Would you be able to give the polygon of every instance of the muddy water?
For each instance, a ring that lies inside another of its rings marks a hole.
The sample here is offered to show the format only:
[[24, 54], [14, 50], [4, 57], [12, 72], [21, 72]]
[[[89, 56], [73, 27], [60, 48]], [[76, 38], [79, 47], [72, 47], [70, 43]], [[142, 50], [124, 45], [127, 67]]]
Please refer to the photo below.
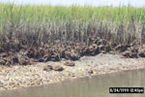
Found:
[[134, 86], [141, 87], [139, 86], [145, 87], [145, 69], [140, 69], [142, 70], [125, 71], [116, 73], [108, 74], [104, 75], [94, 76], [91, 78], [83, 78], [72, 81], [62, 82], [64, 83], [58, 84], [48, 85], [46, 86], [36, 87], [21, 89], [17, 90], [7, 91], [0, 92], [0, 97], [145, 97], [145, 94], [109, 94], [108, 91], [109, 87], [114, 86], [126, 86], [124, 87]]

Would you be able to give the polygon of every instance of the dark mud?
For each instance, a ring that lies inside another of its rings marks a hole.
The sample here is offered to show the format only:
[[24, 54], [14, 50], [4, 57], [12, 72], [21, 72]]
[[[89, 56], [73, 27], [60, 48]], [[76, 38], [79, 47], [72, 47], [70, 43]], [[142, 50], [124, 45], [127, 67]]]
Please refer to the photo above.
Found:
[[93, 38], [91, 43], [89, 46], [82, 43], [75, 43], [71, 42], [63, 43], [59, 42], [55, 45], [49, 44], [45, 44], [41, 46], [36, 46], [29, 47], [24, 43], [20, 45], [11, 41], [12, 42], [7, 43], [7, 45], [9, 49], [6, 49], [0, 48], [0, 65], [17, 65], [15, 64], [24, 65], [30, 65], [34, 63], [35, 62], [41, 62], [56, 61], [60, 61], [62, 58], [75, 61], [80, 59], [80, 57], [85, 56], [92, 56], [96, 55], [100, 53], [119, 53], [123, 55], [124, 57], [129, 58], [134, 58], [145, 57], [145, 47], [133, 46], [130, 44], [131, 45], [126, 45], [118, 44], [114, 42], [108, 41], [104, 39], [97, 38]]

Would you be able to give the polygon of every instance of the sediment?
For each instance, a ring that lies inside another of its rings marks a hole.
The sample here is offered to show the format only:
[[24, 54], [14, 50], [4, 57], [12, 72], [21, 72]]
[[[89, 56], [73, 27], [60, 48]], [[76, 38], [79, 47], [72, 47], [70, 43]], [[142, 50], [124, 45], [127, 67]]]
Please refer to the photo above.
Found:
[[[84, 56], [79, 59], [80, 60], [73, 61], [69, 61], [65, 59], [61, 59], [63, 60], [57, 62], [51, 61], [49, 61], [45, 63], [40, 63], [38, 62], [34, 65], [25, 65], [3, 66], [1, 64], [0, 69], [0, 90], [9, 90], [22, 88], [29, 87], [33, 86], [46, 85], [54, 83], [60, 83], [68, 80], [72, 80], [78, 78], [89, 76], [90, 77], [93, 75], [103, 74], [121, 71], [124, 70], [129, 70], [136, 69], [145, 68], [145, 62], [144, 58], [126, 58], [121, 56], [123, 55], [115, 54], [104, 54], [100, 53], [100, 54], [93, 56]], [[75, 64], [75, 66], [69, 65], [71, 66], [65, 64]]]
[[42, 46], [34, 47], [27, 47], [27, 45], [19, 45], [11, 42], [11, 45], [8, 51], [3, 49], [0, 49], [0, 65], [8, 65], [6, 66], [15, 65], [29, 65], [33, 64], [37, 62], [41, 62], [56, 61], [60, 61], [64, 58], [65, 59], [74, 61], [79, 59], [84, 56], [93, 56], [97, 55], [101, 53], [114, 53], [123, 54], [121, 55], [127, 58], [136, 58], [145, 57], [145, 46], [134, 46], [132, 43], [127, 45], [125, 44], [118, 44], [114, 42], [108, 41], [104, 39], [101, 39], [97, 37], [98, 38], [91, 38], [90, 40], [92, 41], [90, 45], [88, 45], [81, 43], [74, 43], [69, 41], [66, 43], [61, 43], [60, 41], [56, 44], [54, 45], [46, 44]]

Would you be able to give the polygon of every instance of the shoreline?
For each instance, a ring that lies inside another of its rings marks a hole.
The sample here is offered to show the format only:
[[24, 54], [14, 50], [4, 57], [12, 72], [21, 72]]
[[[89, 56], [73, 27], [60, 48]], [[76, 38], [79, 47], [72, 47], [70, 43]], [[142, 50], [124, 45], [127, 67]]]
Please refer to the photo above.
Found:
[[[89, 76], [90, 77], [96, 75], [104, 74], [109, 73], [117, 72], [127, 70], [132, 70], [145, 68], [145, 60], [142, 58], [134, 58], [136, 59], [130, 58], [124, 58], [120, 55], [104, 54], [98, 54], [100, 55], [92, 56], [86, 56], [81, 58], [80, 60], [74, 61], [75, 65], [74, 67], [66, 66], [65, 67], [64, 62], [67, 62], [67, 60], [63, 60], [59, 62], [52, 62], [52, 61], [45, 63], [36, 63], [36, 65], [20, 66], [21, 65], [11, 66], [13, 67], [0, 66], [0, 91], [6, 90], [10, 90], [23, 88], [32, 87], [38, 86], [64, 82], [68, 80], [73, 80], [75, 79]], [[55, 70], [48, 71], [44, 71], [43, 68], [47, 65], [57, 66], [58, 65], [63, 67], [65, 69], [62, 71], [53, 71]]]

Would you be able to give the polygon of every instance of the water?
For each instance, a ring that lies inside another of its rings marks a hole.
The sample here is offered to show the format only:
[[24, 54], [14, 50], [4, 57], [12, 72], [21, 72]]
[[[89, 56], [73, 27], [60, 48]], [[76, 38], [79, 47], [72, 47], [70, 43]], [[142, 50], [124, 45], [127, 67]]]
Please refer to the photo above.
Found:
[[39, 4], [37, 5], [42, 4], [57, 5], [63, 5], [67, 6], [72, 5], [85, 5], [100, 6], [111, 6], [109, 5], [114, 6], [127, 5], [129, 4], [136, 7], [144, 7], [145, 5], [145, 0], [0, 0], [0, 2], [4, 3], [8, 3], [23, 4]]
[[134, 87], [132, 86], [141, 87], [145, 87], [145, 69], [141, 69], [143, 70], [126, 71], [115, 73], [103, 75], [95, 76], [91, 78], [83, 78], [72, 81], [62, 82], [64, 83], [58, 84], [48, 85], [44, 86], [36, 87], [21, 89], [17, 90], [7, 91], [0, 92], [0, 97], [145, 97], [145, 94], [109, 94], [108, 89], [112, 86], [118, 86], [123, 87], [121, 86], [130, 87], [128, 86]]

